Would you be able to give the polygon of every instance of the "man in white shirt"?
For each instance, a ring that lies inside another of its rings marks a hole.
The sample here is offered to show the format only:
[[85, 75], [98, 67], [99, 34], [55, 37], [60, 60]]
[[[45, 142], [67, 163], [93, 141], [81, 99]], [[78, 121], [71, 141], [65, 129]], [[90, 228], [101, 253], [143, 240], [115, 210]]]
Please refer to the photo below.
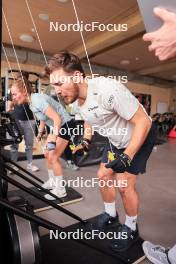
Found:
[[[127, 234], [126, 239], [114, 239], [111, 243], [111, 248], [115, 251], [127, 250], [138, 238], [137, 218], [139, 205], [139, 199], [135, 187], [137, 175], [145, 172], [147, 161], [151, 153], [155, 140], [155, 131], [150, 118], [142, 106], [138, 101], [125, 86], [113, 79], [101, 77], [86, 80], [84, 71], [82, 67], [79, 59], [76, 55], [66, 52], [61, 52], [51, 58], [45, 70], [50, 77], [51, 84], [55, 87], [56, 93], [61, 96], [66, 104], [72, 103], [78, 99], [82, 103], [79, 109], [79, 113], [83, 119], [93, 127], [100, 134], [109, 138], [109, 143], [103, 152], [102, 162], [98, 171], [98, 177], [106, 183], [110, 180], [117, 180], [128, 184], [118, 187], [121, 194], [126, 215], [125, 223], [117, 230]], [[105, 226], [119, 222], [116, 210], [115, 202], [116, 196], [115, 187], [107, 184], [99, 189], [104, 203], [105, 212], [100, 215], [97, 220], [97, 228], [102, 230]], [[90, 142], [85, 137], [82, 142], [76, 149], [77, 151], [81, 148], [88, 149]]]

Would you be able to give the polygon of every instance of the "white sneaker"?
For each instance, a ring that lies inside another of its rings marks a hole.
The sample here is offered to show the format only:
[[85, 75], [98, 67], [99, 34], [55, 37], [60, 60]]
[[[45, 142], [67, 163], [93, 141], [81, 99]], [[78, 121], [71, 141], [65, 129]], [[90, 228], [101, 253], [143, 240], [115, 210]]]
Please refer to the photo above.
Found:
[[27, 165], [27, 170], [29, 170], [33, 172], [35, 172], [39, 171], [39, 169], [36, 165], [32, 165], [32, 163], [31, 163]]
[[57, 186], [55, 185], [53, 180], [49, 178], [45, 183], [44, 181], [44, 184], [40, 185], [45, 189], [49, 189], [47, 190], [53, 189]]
[[147, 241], [146, 240], [143, 244], [143, 249], [146, 256], [152, 263], [157, 264], [168, 264], [170, 263], [168, 259], [168, 251], [163, 247], [159, 245], [155, 245]]
[[[55, 188], [50, 191], [51, 193], [55, 195], [59, 198], [63, 198], [63, 197], [67, 196], [66, 190], [65, 187], [61, 187], [63, 188]], [[48, 194], [44, 195], [44, 197], [48, 200], [57, 200], [55, 198]]]
[[75, 164], [72, 162], [67, 162], [66, 167], [69, 169], [75, 170], [75, 171], [79, 170], [79, 167]]

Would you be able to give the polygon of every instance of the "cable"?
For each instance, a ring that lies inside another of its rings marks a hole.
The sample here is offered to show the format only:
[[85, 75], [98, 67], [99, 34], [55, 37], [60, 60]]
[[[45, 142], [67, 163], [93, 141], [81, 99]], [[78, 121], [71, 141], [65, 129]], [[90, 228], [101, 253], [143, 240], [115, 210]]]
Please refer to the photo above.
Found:
[[[26, 90], [27, 91], [26, 85], [24, 79], [20, 65], [16, 51], [14, 45], [12, 37], [8, 23], [6, 17], [5, 13], [2, 7], [2, 11], [4, 19], [7, 29], [10, 39], [12, 46], [14, 52], [18, 67], [21, 77], [22, 80], [25, 88]], [[25, 112], [29, 122], [35, 138], [36, 138], [35, 136], [35, 132], [29, 119], [28, 115], [24, 106], [25, 105], [23, 105]], [[10, 65], [9, 59], [8, 61], [7, 53], [5, 52], [8, 65]], [[34, 119], [37, 126], [38, 128], [38, 125], [35, 117], [34, 115]], [[29, 102], [30, 102], [30, 98], [27, 92], [27, 96]], [[10, 70], [12, 71], [11, 66], [10, 66]], [[44, 151], [42, 147], [42, 149], [44, 155]], [[5, 51], [5, 48], [4, 49]]]
[[[80, 30], [79, 30], [83, 44], [86, 55], [90, 70], [92, 76], [93, 76], [93, 72], [89, 57], [87, 49], [83, 35], [83, 34], [80, 28], [79, 26], [79, 28]], [[77, 18], [77, 22], [80, 26], [80, 22], [77, 11], [74, 1], [75, 0], [72, 0], [73, 7], [75, 12], [76, 20]], [[112, 147], [112, 143], [110, 141], [109, 136], [107, 136], [109, 143], [112, 154], [113, 152]], [[105, 125], [105, 119], [103, 115], [103, 121]]]

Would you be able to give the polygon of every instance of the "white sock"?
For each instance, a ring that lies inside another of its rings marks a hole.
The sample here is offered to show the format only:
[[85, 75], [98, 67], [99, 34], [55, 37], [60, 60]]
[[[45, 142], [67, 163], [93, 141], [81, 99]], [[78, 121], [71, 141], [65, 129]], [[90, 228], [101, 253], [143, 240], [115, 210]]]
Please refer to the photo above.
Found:
[[126, 215], [125, 225], [132, 229], [134, 232], [136, 230], [137, 218], [137, 216], [130, 216]]
[[54, 174], [53, 170], [49, 169], [48, 168], [48, 173], [49, 179], [54, 177]]
[[115, 201], [111, 203], [108, 203], [104, 202], [105, 210], [105, 212], [109, 214], [110, 216], [115, 217], [117, 213], [116, 214], [116, 210]]

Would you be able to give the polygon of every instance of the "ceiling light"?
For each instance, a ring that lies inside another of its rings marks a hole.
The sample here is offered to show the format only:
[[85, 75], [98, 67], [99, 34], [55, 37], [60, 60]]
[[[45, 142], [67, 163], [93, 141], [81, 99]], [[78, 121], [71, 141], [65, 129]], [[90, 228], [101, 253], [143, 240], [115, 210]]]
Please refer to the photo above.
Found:
[[68, 0], [56, 0], [59, 2], [64, 3], [68, 2]]
[[139, 57], [136, 57], [135, 60], [138, 61], [140, 60]]
[[122, 65], [129, 65], [130, 64], [130, 60], [121, 60], [120, 63]]
[[39, 13], [39, 18], [44, 21], [45, 21], [49, 20], [49, 16], [50, 15], [41, 13], [40, 15]]
[[19, 39], [25, 42], [29, 42], [30, 43], [34, 41], [34, 37], [30, 35], [26, 34], [22, 34], [22, 36], [21, 34], [19, 38], [21, 38]]

